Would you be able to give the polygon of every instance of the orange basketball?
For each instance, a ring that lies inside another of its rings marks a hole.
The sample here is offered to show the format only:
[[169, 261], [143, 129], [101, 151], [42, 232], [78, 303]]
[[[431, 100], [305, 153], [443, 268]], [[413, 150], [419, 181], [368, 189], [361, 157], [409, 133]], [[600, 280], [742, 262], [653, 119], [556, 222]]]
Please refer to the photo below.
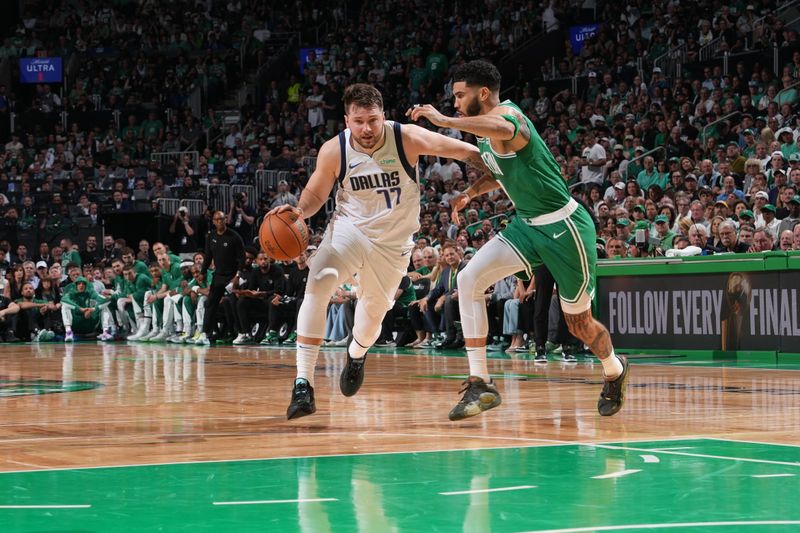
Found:
[[297, 257], [308, 247], [309, 235], [308, 229], [304, 221], [291, 211], [287, 211], [267, 216], [262, 223], [259, 230], [259, 241], [264, 252], [273, 259], [283, 261], [288, 261]]

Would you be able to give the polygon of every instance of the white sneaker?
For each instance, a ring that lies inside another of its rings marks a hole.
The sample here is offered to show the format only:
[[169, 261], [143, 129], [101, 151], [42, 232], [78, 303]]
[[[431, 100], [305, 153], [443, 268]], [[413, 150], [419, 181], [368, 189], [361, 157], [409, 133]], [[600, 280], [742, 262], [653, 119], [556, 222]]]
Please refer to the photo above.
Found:
[[199, 337], [195, 343], [197, 345], [206, 346], [210, 346], [210, 341], [205, 333], [202, 333]]
[[200, 330], [197, 330], [192, 336], [185, 341], [186, 343], [193, 344], [197, 344], [197, 342], [200, 338], [202, 334]]
[[347, 337], [344, 338], [337, 341], [330, 342], [330, 346], [334, 346], [339, 347], [347, 346]]
[[181, 343], [183, 342], [182, 337], [185, 336], [183, 333], [174, 333], [174, 334], [170, 336], [165, 340], [169, 343]]
[[249, 334], [245, 333], [241, 333], [237, 335], [237, 337], [233, 340], [232, 344], [235, 345], [242, 345], [251, 343], [252, 340]]
[[105, 342], [114, 340], [114, 335], [109, 331], [105, 331], [99, 336], [98, 336], [97, 340]]
[[165, 342], [170, 336], [169, 332], [166, 328], [161, 330], [161, 332], [157, 335], [149, 339], [151, 343], [152, 342]]
[[154, 337], [160, 334], [160, 329], [158, 328], [154, 328], [156, 329], [152, 329], [139, 339], [137, 340], [144, 342], [148, 342]]
[[74, 334], [72, 330], [70, 330], [66, 332], [64, 341], [67, 342], [74, 342]]

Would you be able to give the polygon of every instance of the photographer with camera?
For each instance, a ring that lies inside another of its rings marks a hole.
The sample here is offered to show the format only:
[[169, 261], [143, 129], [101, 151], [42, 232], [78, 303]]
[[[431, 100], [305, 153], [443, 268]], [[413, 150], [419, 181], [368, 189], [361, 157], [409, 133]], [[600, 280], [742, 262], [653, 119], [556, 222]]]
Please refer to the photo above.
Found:
[[244, 192], [233, 193], [231, 207], [227, 217], [227, 224], [231, 226], [233, 230], [237, 232], [244, 242], [251, 243], [253, 238], [253, 230], [256, 214], [254, 210], [248, 204], [247, 194]]
[[641, 220], [636, 223], [633, 234], [634, 234], [633, 246], [629, 247], [630, 257], [650, 257], [663, 256], [664, 252], [661, 248], [661, 239], [657, 237], [650, 237], [650, 224], [645, 220]]
[[175, 214], [168, 230], [173, 237], [172, 249], [180, 253], [187, 253], [196, 251], [198, 247], [197, 243], [196, 232], [193, 226], [186, 206], [181, 206]]

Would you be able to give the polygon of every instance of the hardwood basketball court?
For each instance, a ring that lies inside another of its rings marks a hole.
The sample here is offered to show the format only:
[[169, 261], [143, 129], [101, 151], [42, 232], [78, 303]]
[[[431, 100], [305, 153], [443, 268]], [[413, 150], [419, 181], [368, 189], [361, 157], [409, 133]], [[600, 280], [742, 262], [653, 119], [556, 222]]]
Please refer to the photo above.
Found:
[[489, 365], [504, 399], [496, 410], [456, 424], [446, 419], [468, 366], [464, 356], [388, 349], [370, 351], [365, 383], [358, 395], [345, 399], [337, 389], [345, 350], [323, 349], [316, 372], [317, 414], [289, 422], [284, 419], [294, 375], [294, 350], [261, 348], [79, 343], [74, 345], [5, 345], [0, 353], [0, 521], [3, 531], [611, 531], [671, 528], [676, 531], [796, 531], [800, 526], [800, 511], [792, 501], [800, 489], [800, 392], [796, 365], [776, 365], [760, 360], [719, 361], [674, 357], [634, 359], [626, 403], [620, 414], [606, 419], [595, 412], [602, 368], [588, 360], [574, 364], [552, 361], [543, 366], [521, 357], [494, 356]]

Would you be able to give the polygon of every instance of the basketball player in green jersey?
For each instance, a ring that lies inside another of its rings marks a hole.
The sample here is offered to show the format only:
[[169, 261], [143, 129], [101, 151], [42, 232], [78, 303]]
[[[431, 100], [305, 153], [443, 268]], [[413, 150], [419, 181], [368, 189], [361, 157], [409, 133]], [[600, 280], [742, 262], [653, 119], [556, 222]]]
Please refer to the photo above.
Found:
[[496, 67], [485, 61], [477, 60], [461, 65], [454, 75], [453, 92], [459, 117], [446, 117], [429, 105], [412, 107], [407, 114], [414, 121], [425, 118], [437, 126], [457, 129], [476, 135], [482, 159], [492, 173], [482, 177], [451, 201], [454, 211], [465, 208], [473, 198], [502, 187], [515, 204], [517, 215], [499, 235], [481, 248], [458, 277], [460, 314], [470, 368], [464, 396], [449, 414], [451, 421], [476, 415], [501, 403], [500, 396], [489, 375], [486, 360], [486, 342], [488, 328], [484, 291], [495, 282], [511, 274], [523, 273], [529, 278], [539, 264], [545, 264], [555, 277], [564, 314], [570, 332], [590, 347], [602, 363], [605, 382], [598, 403], [598, 412], [604, 416], [614, 415], [622, 408], [628, 373], [628, 363], [625, 357], [615, 355], [607, 329], [591, 315], [591, 304], [595, 289], [596, 232], [589, 214], [570, 195], [557, 163], [528, 118], [510, 101], [499, 102], [500, 74]]

